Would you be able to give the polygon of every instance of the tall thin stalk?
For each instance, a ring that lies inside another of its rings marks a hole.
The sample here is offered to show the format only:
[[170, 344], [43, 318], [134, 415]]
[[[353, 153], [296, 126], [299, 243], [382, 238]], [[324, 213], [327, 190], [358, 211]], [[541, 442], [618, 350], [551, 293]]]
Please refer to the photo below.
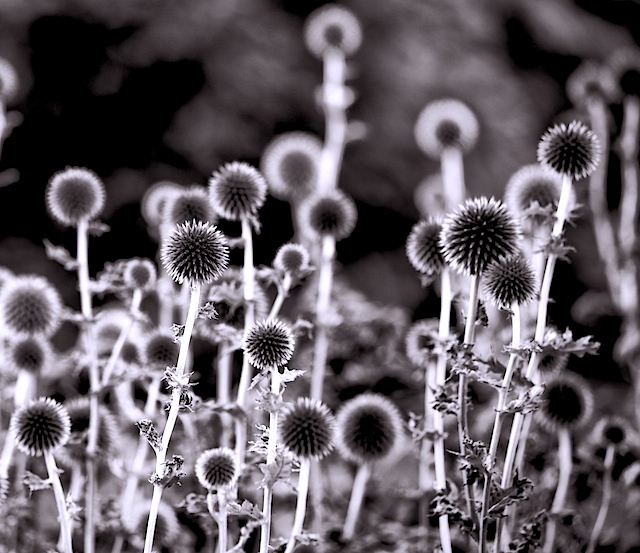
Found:
[[593, 553], [599, 541], [608, 513], [612, 497], [612, 489], [613, 481], [612, 474], [616, 451], [616, 446], [613, 444], [608, 444], [605, 454], [601, 502], [597, 516], [592, 528], [592, 530], [585, 553]]
[[302, 533], [306, 511], [307, 496], [309, 487], [310, 467], [310, 459], [306, 458], [300, 458], [300, 468], [298, 477], [297, 496], [297, 500], [294, 520], [289, 540], [284, 553], [292, 553], [296, 543], [296, 537]]
[[70, 523], [64, 493], [59, 476], [59, 470], [56, 464], [55, 460], [51, 451], [44, 452], [44, 458], [50, 482], [52, 486], [57, 507], [62, 545], [64, 553], [73, 553], [72, 547]]
[[371, 468], [369, 463], [361, 463], [358, 467], [352, 488], [350, 500], [343, 528], [342, 537], [344, 541], [348, 541], [352, 540], [355, 534], [356, 526], [362, 506], [366, 489], [371, 473]]

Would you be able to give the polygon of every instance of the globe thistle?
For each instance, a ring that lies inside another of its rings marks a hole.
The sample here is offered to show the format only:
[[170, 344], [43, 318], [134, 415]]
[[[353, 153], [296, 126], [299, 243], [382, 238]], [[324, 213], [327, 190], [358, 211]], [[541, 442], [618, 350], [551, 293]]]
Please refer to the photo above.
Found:
[[183, 191], [183, 187], [180, 185], [171, 181], [158, 181], [148, 188], [141, 198], [141, 213], [143, 218], [150, 227], [154, 228], [158, 226], [164, 218], [164, 210], [168, 202], [173, 196]]
[[516, 252], [520, 235], [518, 225], [502, 202], [493, 198], [480, 197], [467, 200], [444, 219], [440, 236], [442, 250], [445, 261], [457, 271], [473, 275], [481, 274], [490, 264]]
[[19, 79], [16, 70], [12, 63], [5, 58], [0, 57], [0, 102], [5, 104], [8, 103], [15, 98], [18, 88]]
[[157, 277], [157, 271], [156, 266], [151, 260], [142, 258], [132, 258], [125, 265], [123, 273], [123, 279], [126, 286], [132, 289], [147, 292], [153, 289], [156, 283]]
[[617, 101], [620, 91], [614, 72], [610, 66], [598, 63], [592, 60], [584, 60], [571, 74], [568, 78], [566, 84], [566, 88], [567, 96], [574, 105], [583, 107], [588, 105], [592, 99], [598, 98], [608, 105]]
[[266, 199], [267, 184], [262, 174], [256, 169], [247, 163], [241, 162], [232, 162], [226, 164], [211, 176], [209, 183], [209, 196], [215, 212], [221, 217], [228, 220], [235, 221], [255, 215]]
[[127, 365], [140, 366], [143, 364], [142, 357], [141, 348], [134, 342], [128, 339], [123, 345], [120, 354], [120, 361]]
[[327, 4], [313, 11], [306, 19], [303, 31], [304, 41], [310, 53], [317, 58], [322, 58], [329, 49], [336, 49], [342, 52], [346, 56], [351, 56], [358, 50], [362, 42], [362, 30], [359, 20], [351, 11], [344, 7], [336, 4]]
[[225, 447], [219, 448], [209, 449], [200, 454], [195, 465], [195, 474], [200, 484], [209, 491], [213, 491], [231, 486], [237, 477], [236, 466], [237, 468], [237, 459], [234, 451]]
[[413, 268], [422, 274], [430, 278], [437, 276], [444, 267], [444, 261], [441, 250], [439, 237], [442, 229], [442, 221], [433, 217], [428, 219], [417, 222], [412, 228], [407, 239], [405, 249], [408, 259]]
[[438, 319], [422, 319], [414, 322], [410, 327], [405, 337], [405, 351], [408, 358], [416, 367], [423, 367], [435, 357], [438, 353], [437, 348], [439, 344], [438, 336], [439, 324]]
[[542, 353], [539, 357], [537, 369], [542, 381], [544, 382], [564, 372], [568, 364], [569, 354], [555, 351]]
[[107, 308], [100, 311], [96, 317], [94, 327], [94, 335], [99, 351], [101, 355], [109, 355], [122, 330], [127, 323], [129, 316], [128, 310], [118, 307], [116, 308]]
[[537, 152], [537, 158], [542, 166], [574, 180], [578, 180], [589, 176], [596, 168], [600, 158], [600, 143], [597, 137], [584, 123], [574, 120], [568, 124], [562, 123], [555, 125], [547, 130], [542, 136], [539, 142]]
[[608, 64], [612, 71], [623, 93], [627, 95], [640, 96], [640, 49], [635, 46], [619, 48], [610, 56]]
[[423, 218], [443, 216], [447, 210], [445, 197], [443, 191], [443, 186], [442, 177], [439, 173], [426, 178], [418, 184], [414, 191], [413, 198], [415, 206]]
[[[161, 502], [158, 509], [154, 537], [154, 549], [159, 551], [166, 548], [172, 551], [181, 534], [181, 529], [179, 521], [174, 508], [164, 502]], [[139, 513], [136, 518], [135, 531], [139, 536], [145, 536], [146, 532], [149, 515], [149, 511], [144, 511]]]
[[25, 371], [34, 374], [40, 374], [45, 367], [50, 367], [54, 357], [53, 349], [49, 341], [40, 337], [27, 336], [9, 341], [7, 348], [7, 361], [14, 371]]
[[431, 102], [419, 113], [414, 129], [414, 135], [418, 147], [429, 156], [435, 159], [439, 159], [444, 150], [451, 149], [458, 149], [464, 153], [469, 151], [477, 141], [479, 133], [479, 126], [477, 118], [471, 109], [464, 103], [458, 100], [447, 98]]
[[279, 423], [280, 443], [290, 452], [298, 458], [307, 458], [320, 459], [330, 453], [334, 446], [335, 432], [335, 418], [326, 405], [320, 401], [301, 396], [293, 403], [284, 408], [280, 413]]
[[564, 373], [546, 381], [541, 404], [537, 414], [539, 422], [545, 427], [551, 431], [563, 428], [568, 429], [576, 429], [585, 424], [591, 416], [593, 405], [593, 396], [585, 379], [574, 373]]
[[164, 220], [171, 225], [175, 225], [194, 220], [206, 222], [213, 224], [217, 223], [217, 216], [214, 210], [208, 193], [206, 188], [201, 186], [190, 186], [192, 187], [182, 189], [169, 195], [165, 201], [164, 207], [162, 213]]
[[323, 146], [322, 142], [317, 136], [306, 132], [295, 131], [281, 134], [277, 136], [269, 142], [262, 155], [260, 168], [266, 179], [270, 194], [275, 198], [286, 201], [297, 200], [308, 195], [315, 190], [318, 176], [318, 168]]
[[57, 331], [61, 323], [61, 319], [63, 304], [58, 292], [45, 277], [34, 275], [21, 275], [7, 281], [0, 290], [0, 325], [6, 333], [16, 336], [35, 335], [50, 337]]
[[598, 420], [595, 425], [593, 431], [593, 436], [597, 444], [607, 446], [612, 445], [621, 448], [628, 445], [637, 445], [638, 437], [629, 421], [624, 417], [617, 415], [609, 415]]
[[168, 329], [157, 328], [151, 331], [143, 341], [141, 348], [141, 355], [147, 365], [152, 369], [159, 369], [163, 370], [168, 366], [173, 366], [176, 362], [179, 352], [179, 347], [174, 338], [173, 332]]
[[273, 268], [283, 274], [289, 274], [293, 277], [300, 278], [310, 271], [310, 264], [309, 266], [310, 256], [308, 250], [302, 245], [295, 243], [286, 243], [279, 248], [273, 260]]
[[260, 370], [283, 366], [291, 359], [294, 349], [294, 336], [289, 326], [279, 319], [268, 319], [255, 322], [245, 335], [243, 345], [244, 352], [248, 357], [251, 364]]
[[32, 400], [15, 411], [11, 418], [10, 430], [15, 439], [17, 447], [26, 454], [32, 456], [39, 456], [51, 452], [64, 445], [69, 439], [71, 425], [69, 415], [65, 407], [51, 398], [43, 397]]
[[501, 259], [489, 265], [484, 273], [483, 287], [486, 294], [494, 305], [500, 309], [509, 309], [512, 304], [524, 305], [534, 298], [537, 288], [537, 281], [534, 270], [528, 260], [519, 253]]
[[380, 460], [391, 454], [398, 445], [402, 437], [403, 427], [402, 417], [396, 406], [387, 398], [380, 394], [366, 393], [345, 402], [336, 415], [336, 444], [339, 452], [344, 458], [357, 464], [361, 464]]
[[45, 193], [45, 199], [47, 208], [52, 217], [64, 226], [77, 227], [80, 222], [92, 220], [100, 214], [104, 208], [106, 195], [104, 185], [99, 177], [92, 171], [83, 167], [69, 167], [54, 174], [48, 182]]
[[322, 237], [331, 235], [337, 242], [349, 236], [355, 227], [357, 219], [357, 209], [352, 199], [340, 190], [335, 189], [328, 192], [314, 194], [301, 203], [300, 210], [300, 219], [308, 230], [314, 234]]
[[[70, 420], [70, 438], [57, 455], [61, 463], [67, 466], [84, 466], [87, 457], [86, 453], [90, 422], [90, 401], [88, 397], [83, 396], [68, 400], [64, 404]], [[106, 406], [100, 405], [98, 409], [99, 415], [97, 450], [96, 460], [106, 462], [107, 458], [114, 453], [119, 444], [120, 432], [115, 416]]]
[[178, 224], [168, 235], [161, 248], [161, 259], [163, 266], [171, 278], [180, 284], [186, 280], [194, 283], [203, 284], [217, 279], [227, 269], [229, 262], [229, 249], [226, 238], [216, 227], [207, 222], [195, 221]]

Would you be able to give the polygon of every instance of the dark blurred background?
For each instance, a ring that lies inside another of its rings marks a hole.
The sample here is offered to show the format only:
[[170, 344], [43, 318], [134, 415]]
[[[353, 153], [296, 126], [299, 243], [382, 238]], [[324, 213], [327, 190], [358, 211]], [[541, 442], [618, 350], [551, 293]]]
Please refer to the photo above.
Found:
[[[243, 160], [258, 166], [264, 148], [277, 133], [300, 129], [323, 136], [324, 120], [313, 96], [322, 76], [322, 64], [308, 53], [301, 38], [305, 17], [324, 1], [228, 0], [0, 0], [0, 54], [17, 66], [21, 89], [9, 108], [22, 113], [25, 119], [6, 140], [0, 161], [0, 170], [17, 168], [20, 181], [0, 189], [0, 264], [18, 273], [45, 273], [55, 282], [70, 307], [78, 303], [73, 277], [44, 256], [43, 237], [75, 251], [75, 232], [57, 226], [44, 211], [44, 188], [52, 174], [68, 165], [88, 166], [103, 178], [109, 195], [103, 218], [112, 231], [90, 242], [91, 271], [98, 272], [106, 262], [138, 256], [154, 258], [157, 248], [140, 214], [140, 199], [147, 188], [159, 180], [205, 184], [210, 174], [226, 161]], [[337, 247], [342, 273], [373, 301], [405, 308], [413, 319], [428, 315], [434, 295], [421, 287], [405, 256], [403, 243], [419, 216], [412, 197], [417, 184], [440, 168], [417, 148], [412, 132], [417, 115], [429, 101], [450, 96], [465, 101], [477, 114], [481, 127], [481, 140], [464, 161], [469, 194], [501, 196], [509, 176], [522, 165], [534, 162], [538, 138], [552, 122], [576, 115], [565, 94], [565, 80], [584, 59], [606, 60], [615, 49], [640, 43], [640, 2], [633, 0], [572, 1], [568, 0], [350, 0], [341, 2], [360, 18], [364, 33], [363, 47], [351, 60], [351, 85], [358, 95], [348, 117], [366, 124], [366, 137], [347, 146], [339, 185], [357, 201], [359, 220], [355, 233]], [[583, 372], [594, 378], [617, 381], [626, 377], [610, 358], [618, 319], [603, 317], [584, 327], [571, 319], [571, 306], [584, 291], [605, 289], [587, 212], [569, 233], [569, 241], [578, 251], [570, 263], [558, 264], [550, 316], [559, 327], [571, 326], [576, 335], [592, 334], [603, 343], [602, 356], [585, 361]], [[277, 247], [291, 237], [288, 205], [270, 197], [260, 214], [264, 230], [256, 240], [256, 263], [270, 264]]]

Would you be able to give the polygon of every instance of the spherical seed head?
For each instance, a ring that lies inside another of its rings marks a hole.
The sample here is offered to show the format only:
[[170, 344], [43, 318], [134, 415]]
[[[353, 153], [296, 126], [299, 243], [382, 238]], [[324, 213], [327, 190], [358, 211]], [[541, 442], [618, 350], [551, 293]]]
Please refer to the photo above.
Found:
[[156, 283], [157, 277], [157, 271], [156, 266], [150, 259], [137, 258], [133, 258], [126, 263], [123, 274], [123, 278], [125, 285], [133, 289], [137, 289], [146, 292], [152, 290]]
[[249, 164], [242, 162], [232, 162], [225, 165], [212, 175], [209, 181], [209, 196], [215, 212], [224, 219], [235, 221], [255, 215], [266, 199], [267, 184], [262, 174]]
[[574, 180], [585, 178], [595, 171], [600, 158], [600, 143], [597, 137], [584, 123], [575, 120], [567, 124], [563, 123], [555, 125], [547, 130], [540, 139], [537, 151], [537, 158], [541, 165], [562, 175], [567, 176]]
[[104, 185], [101, 180], [94, 172], [82, 167], [69, 167], [54, 174], [48, 183], [45, 193], [46, 206], [51, 216], [64, 226], [77, 227], [80, 221], [88, 221], [93, 219], [101, 213], [104, 207], [106, 195]]
[[568, 78], [566, 84], [566, 91], [569, 99], [575, 106], [586, 107], [593, 99], [599, 99], [608, 104], [616, 102], [620, 94], [620, 89], [616, 80], [616, 76], [610, 66], [598, 63], [592, 60], [584, 60]]
[[428, 277], [433, 277], [439, 274], [442, 270], [444, 266], [444, 260], [440, 246], [440, 233], [442, 229], [442, 223], [440, 219], [431, 218], [417, 222], [412, 228], [407, 239], [405, 248], [406, 254], [410, 263], [414, 269]]
[[340, 190], [335, 189], [329, 192], [314, 194], [301, 203], [300, 216], [303, 223], [312, 234], [319, 236], [333, 236], [337, 242], [349, 236], [355, 227], [357, 219], [357, 209], [352, 199]]
[[228, 448], [219, 448], [209, 449], [203, 452], [198, 458], [195, 465], [195, 474], [200, 484], [208, 490], [212, 491], [217, 489], [226, 488], [232, 485], [237, 476], [236, 472], [237, 462], [236, 456], [234, 451]]
[[174, 340], [173, 334], [169, 329], [158, 329], [152, 331], [145, 339], [142, 346], [142, 357], [150, 368], [155, 369], [164, 369], [175, 364], [179, 353], [179, 346]]
[[267, 181], [269, 192], [275, 198], [286, 201], [297, 200], [310, 194], [316, 187], [318, 175], [318, 166], [323, 147], [322, 142], [317, 136], [306, 132], [294, 131], [279, 135], [270, 141], [263, 153], [261, 160], [261, 170]]
[[15, 336], [36, 335], [50, 337], [57, 331], [61, 323], [62, 303], [61, 297], [57, 291], [46, 278], [34, 275], [20, 275], [6, 282], [0, 290], [0, 325], [6, 332]]
[[458, 149], [466, 153], [476, 144], [479, 133], [479, 126], [477, 118], [471, 109], [464, 103], [455, 99], [441, 99], [430, 103], [419, 113], [414, 129], [414, 135], [418, 147], [430, 157], [438, 159], [445, 149]]
[[295, 344], [293, 334], [289, 326], [279, 319], [268, 319], [255, 322], [245, 335], [243, 345], [244, 352], [248, 357], [251, 364], [260, 370], [287, 365], [293, 354]]
[[181, 284], [186, 280], [193, 283], [202, 284], [216, 280], [227, 269], [229, 262], [229, 249], [226, 238], [216, 227], [207, 222], [195, 221], [178, 224], [168, 235], [161, 248], [161, 261], [166, 271], [173, 280]]
[[183, 187], [178, 184], [171, 181], [158, 181], [148, 188], [142, 197], [141, 202], [141, 214], [148, 225], [152, 227], [156, 227], [160, 224], [164, 217], [164, 210], [168, 202], [174, 194], [177, 194], [183, 191]]
[[409, 329], [405, 337], [405, 349], [407, 357], [412, 363], [418, 367], [423, 367], [434, 358], [437, 354], [436, 348], [438, 344], [438, 330], [439, 324], [436, 319], [422, 319], [414, 322]]
[[339, 453], [346, 459], [358, 464], [380, 460], [391, 454], [399, 443], [402, 436], [403, 423], [401, 414], [395, 405], [391, 401], [381, 394], [367, 393], [356, 397], [344, 403], [336, 416], [336, 443]]
[[493, 198], [480, 197], [467, 200], [444, 219], [440, 236], [441, 247], [445, 261], [457, 271], [473, 275], [481, 274], [490, 264], [516, 252], [520, 235], [518, 225], [502, 202]]
[[578, 428], [587, 422], [591, 415], [593, 407], [593, 396], [586, 381], [575, 373], [565, 373], [546, 381], [542, 404], [537, 412], [540, 423], [550, 430], [557, 430], [561, 428], [572, 429]]
[[299, 458], [320, 459], [330, 453], [334, 446], [335, 432], [335, 418], [326, 405], [319, 401], [305, 397], [301, 397], [280, 412], [279, 427], [281, 442], [287, 450]]
[[12, 368], [16, 371], [25, 371], [34, 374], [39, 374], [45, 368], [51, 364], [54, 356], [52, 347], [49, 341], [41, 336], [37, 337], [27, 336], [10, 341], [7, 347], [7, 360]]
[[611, 55], [608, 65], [610, 66], [622, 92], [627, 95], [640, 96], [640, 48], [635, 46], [619, 48]]
[[0, 58], [0, 102], [5, 104], [13, 100], [17, 92], [19, 81], [17, 73], [13, 64], [4, 58]]
[[17, 447], [26, 454], [32, 456], [38, 456], [51, 452], [65, 444], [69, 438], [71, 425], [68, 412], [62, 405], [51, 398], [43, 397], [31, 401], [20, 407], [11, 417], [10, 430], [14, 437]]
[[311, 54], [317, 58], [322, 58], [328, 49], [336, 49], [341, 51], [347, 56], [353, 55], [359, 48], [362, 42], [362, 30], [359, 20], [350, 10], [336, 4], [328, 4], [314, 10], [306, 19], [303, 31], [304, 35], [304, 41]]
[[499, 260], [489, 265], [484, 274], [483, 286], [493, 305], [501, 309], [509, 309], [513, 303], [524, 305], [534, 298], [537, 288], [537, 281], [535, 273], [529, 261], [518, 253]]
[[206, 188], [201, 186], [193, 186], [168, 195], [162, 211], [164, 219], [169, 224], [174, 225], [193, 220], [204, 221], [215, 224], [218, 218], [214, 210], [208, 193]]
[[294, 277], [300, 277], [310, 270], [309, 262], [310, 256], [308, 251], [303, 245], [295, 243], [288, 243], [281, 246], [276, 253], [273, 262], [274, 269], [284, 274], [289, 274]]

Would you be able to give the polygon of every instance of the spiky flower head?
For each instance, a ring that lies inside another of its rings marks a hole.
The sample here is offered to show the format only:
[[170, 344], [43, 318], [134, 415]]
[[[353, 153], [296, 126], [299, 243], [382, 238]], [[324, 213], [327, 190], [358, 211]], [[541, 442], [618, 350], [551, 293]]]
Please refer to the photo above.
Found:
[[308, 250], [303, 245], [295, 243], [286, 243], [280, 247], [277, 251], [273, 261], [273, 268], [283, 274], [289, 274], [295, 278], [300, 278], [310, 271], [310, 256]]
[[515, 220], [501, 201], [493, 198], [480, 197], [468, 199], [445, 217], [440, 237], [444, 260], [457, 271], [473, 275], [482, 274], [490, 264], [516, 252], [520, 235], [519, 228]]
[[303, 201], [300, 207], [300, 218], [304, 225], [312, 234], [323, 237], [332, 236], [337, 242], [349, 236], [355, 227], [357, 219], [357, 209], [352, 199], [340, 190], [335, 189], [327, 192], [314, 194]]
[[444, 267], [444, 261], [440, 245], [440, 233], [442, 229], [442, 220], [435, 218], [428, 218], [430, 219], [418, 221], [412, 228], [407, 239], [405, 249], [408, 259], [413, 268], [422, 274], [430, 278], [437, 276]]
[[5, 104], [13, 100], [17, 92], [19, 80], [14, 65], [5, 58], [0, 57], [0, 102]]
[[321, 139], [309, 132], [295, 131], [278, 135], [269, 142], [262, 155], [260, 167], [267, 181], [269, 192], [275, 198], [286, 201], [298, 200], [308, 195], [315, 190], [317, 183], [319, 162], [323, 147]]
[[92, 171], [83, 167], [68, 167], [52, 175], [47, 185], [45, 193], [46, 206], [51, 216], [62, 225], [70, 227], [77, 227], [80, 221], [90, 221], [99, 215], [104, 208], [106, 195], [103, 181]]
[[600, 143], [596, 135], [582, 122], [574, 120], [567, 124], [563, 123], [557, 124], [547, 130], [540, 139], [537, 150], [537, 158], [542, 166], [575, 180], [585, 178], [595, 171], [600, 158]]
[[438, 338], [439, 322], [435, 319], [423, 319], [414, 322], [410, 327], [405, 337], [405, 351], [408, 358], [412, 363], [418, 367], [423, 367], [429, 362], [438, 354], [437, 347], [439, 343]]
[[6, 357], [11, 368], [15, 371], [25, 371], [34, 374], [38, 374], [52, 363], [54, 356], [53, 349], [49, 340], [40, 336], [36, 337], [30, 336], [25, 336], [9, 341], [7, 346]]
[[243, 162], [232, 162], [226, 164], [213, 174], [209, 181], [209, 196], [215, 212], [221, 217], [228, 220], [235, 221], [255, 215], [266, 200], [267, 184], [263, 175], [256, 169], [247, 163]]
[[15, 411], [11, 418], [10, 425], [10, 431], [14, 437], [17, 447], [26, 454], [32, 456], [38, 456], [51, 452], [64, 445], [69, 439], [71, 426], [69, 414], [64, 406], [49, 397], [40, 397], [25, 404]]
[[229, 249], [226, 237], [214, 226], [207, 222], [195, 221], [178, 224], [168, 235], [161, 248], [161, 260], [164, 267], [171, 278], [180, 284], [186, 281], [199, 284], [207, 283], [217, 279], [227, 269], [229, 262]]
[[141, 199], [141, 214], [148, 225], [153, 228], [157, 227], [164, 219], [164, 211], [167, 204], [174, 194], [178, 194], [184, 190], [182, 186], [174, 182], [163, 180], [155, 183], [146, 190]]
[[140, 258], [131, 258], [125, 265], [123, 273], [123, 279], [126, 286], [135, 290], [136, 289], [146, 292], [154, 288], [157, 278], [157, 272], [156, 265], [150, 259]]
[[217, 223], [218, 218], [214, 210], [206, 187], [194, 185], [190, 187], [182, 189], [168, 196], [162, 212], [164, 220], [169, 224], [174, 225], [193, 220], [207, 222], [213, 224]]
[[286, 449], [299, 458], [320, 459], [330, 453], [334, 446], [335, 434], [335, 418], [327, 406], [320, 401], [300, 396], [294, 403], [290, 404], [280, 412], [279, 425], [280, 441]]
[[447, 98], [434, 101], [428, 104], [419, 114], [414, 127], [414, 135], [418, 147], [429, 156], [435, 159], [439, 159], [444, 150], [451, 149], [458, 149], [464, 153], [469, 151], [477, 141], [479, 133], [479, 124], [474, 112], [461, 100]]
[[237, 459], [234, 451], [226, 447], [209, 449], [200, 454], [195, 465], [195, 474], [200, 484], [205, 488], [210, 491], [226, 488], [233, 484], [236, 478]]
[[489, 265], [484, 273], [483, 287], [485, 292], [489, 297], [493, 305], [501, 309], [509, 309], [512, 304], [524, 305], [534, 298], [537, 288], [537, 281], [535, 273], [529, 261], [519, 252], [496, 261]]
[[345, 402], [336, 415], [336, 443], [339, 453], [346, 459], [355, 463], [360, 464], [381, 460], [391, 454], [399, 444], [402, 437], [403, 427], [402, 417], [395, 404], [385, 396], [375, 393], [366, 393]]
[[0, 326], [9, 334], [16, 336], [33, 335], [52, 336], [58, 329], [61, 323], [62, 301], [58, 292], [45, 277], [34, 275], [21, 275], [8, 280], [0, 290]]
[[592, 413], [593, 405], [593, 394], [584, 378], [574, 373], [566, 372], [548, 380], [545, 384], [545, 389], [543, 393], [541, 406], [537, 412], [538, 418], [541, 424], [552, 431], [563, 428], [573, 430], [578, 428], [587, 422]]
[[414, 190], [413, 199], [416, 207], [422, 218], [426, 219], [430, 217], [443, 217], [447, 210], [445, 197], [443, 191], [442, 175], [439, 173], [429, 176], [422, 180]]
[[343, 52], [346, 57], [352, 55], [360, 48], [362, 41], [362, 31], [359, 19], [351, 11], [344, 7], [336, 4], [327, 4], [313, 11], [306, 19], [303, 31], [304, 41], [311, 54], [317, 58], [322, 58], [328, 50], [335, 49]]
[[248, 357], [251, 364], [260, 370], [284, 366], [292, 357], [295, 343], [292, 331], [287, 324], [278, 319], [268, 319], [255, 322], [247, 332], [244, 338], [243, 345], [244, 352]]
[[610, 57], [608, 64], [611, 68], [624, 94], [634, 96], [640, 96], [640, 49], [636, 45], [629, 47], [623, 47], [616, 50]]
[[175, 364], [179, 353], [179, 347], [174, 338], [173, 332], [168, 329], [160, 328], [156, 328], [149, 333], [143, 341], [142, 348], [142, 357], [147, 365], [152, 369], [164, 369]]
[[592, 60], [584, 60], [569, 76], [566, 83], [566, 90], [569, 100], [575, 105], [581, 107], [586, 107], [594, 100], [600, 100], [607, 104], [615, 103], [620, 95], [620, 89], [616, 80], [616, 76], [609, 65], [599, 63]]

